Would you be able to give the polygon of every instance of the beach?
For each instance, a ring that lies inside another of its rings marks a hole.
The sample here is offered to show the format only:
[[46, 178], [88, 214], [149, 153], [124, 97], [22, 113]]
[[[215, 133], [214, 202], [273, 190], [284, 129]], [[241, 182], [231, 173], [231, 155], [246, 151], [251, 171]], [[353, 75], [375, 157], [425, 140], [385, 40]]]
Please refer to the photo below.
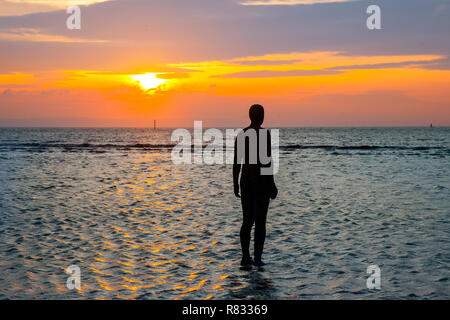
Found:
[[[241, 256], [239, 235], [242, 213], [239, 200], [233, 195], [231, 165], [175, 164], [171, 161], [171, 129], [135, 128], [0, 128], [0, 299], [370, 299], [449, 299], [450, 255], [450, 127], [412, 128], [280, 128], [280, 167], [275, 179], [279, 190], [278, 198], [270, 203], [267, 224], [267, 237], [263, 258], [267, 265], [263, 270], [242, 271], [239, 267]], [[381, 271], [381, 290], [371, 290], [366, 287], [367, 267], [378, 264]], [[81, 289], [71, 291], [65, 286], [69, 275], [64, 271], [71, 265], [79, 266], [81, 273]]]

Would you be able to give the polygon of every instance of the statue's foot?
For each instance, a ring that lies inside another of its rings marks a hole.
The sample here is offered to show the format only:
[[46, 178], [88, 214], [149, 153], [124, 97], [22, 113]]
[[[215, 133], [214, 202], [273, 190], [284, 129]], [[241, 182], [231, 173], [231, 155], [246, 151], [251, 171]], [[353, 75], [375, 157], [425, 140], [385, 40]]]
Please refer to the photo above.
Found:
[[261, 267], [266, 265], [263, 261], [259, 260], [255, 260], [253, 263], [253, 265], [257, 267]]
[[254, 261], [250, 258], [243, 258], [241, 261], [241, 266], [245, 266], [244, 267], [253, 265], [254, 263]]

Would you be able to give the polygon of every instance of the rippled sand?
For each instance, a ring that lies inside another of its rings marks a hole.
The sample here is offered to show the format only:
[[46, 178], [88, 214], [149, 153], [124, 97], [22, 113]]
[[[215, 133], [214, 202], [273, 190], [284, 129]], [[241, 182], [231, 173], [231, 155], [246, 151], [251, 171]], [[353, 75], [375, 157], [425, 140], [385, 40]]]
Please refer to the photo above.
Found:
[[[263, 271], [243, 271], [239, 269], [240, 256], [239, 231], [241, 220], [240, 202], [232, 194], [231, 166], [222, 165], [174, 165], [170, 159], [170, 149], [164, 148], [171, 131], [70, 129], [2, 129], [0, 152], [0, 298], [82, 299], [305, 299], [450, 298], [449, 282], [450, 130], [434, 127], [432, 132], [421, 129], [284, 129], [281, 133], [282, 148], [280, 156], [280, 172], [276, 179], [280, 191], [279, 198], [271, 203], [268, 219], [268, 234], [263, 258], [268, 263]], [[366, 268], [372, 264], [380, 265], [382, 275], [382, 290], [374, 291], [366, 288]], [[81, 290], [67, 290], [65, 268], [77, 264], [81, 270]], [[396, 146], [405, 148], [337, 148], [332, 146]], [[155, 144], [161, 147], [140, 146], [135, 143]]]

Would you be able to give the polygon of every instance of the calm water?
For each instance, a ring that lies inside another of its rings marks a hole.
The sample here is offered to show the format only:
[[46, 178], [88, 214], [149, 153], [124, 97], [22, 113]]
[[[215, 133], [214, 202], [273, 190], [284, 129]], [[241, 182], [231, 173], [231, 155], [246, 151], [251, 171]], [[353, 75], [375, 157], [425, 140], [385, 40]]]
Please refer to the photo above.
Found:
[[[276, 178], [280, 197], [271, 203], [268, 219], [268, 233], [264, 258], [268, 264], [263, 271], [243, 271], [239, 269], [240, 256], [239, 233], [241, 218], [240, 204], [232, 192], [231, 166], [227, 165], [173, 165], [170, 158], [170, 130], [130, 129], [0, 129], [0, 298], [89, 299], [353, 299], [403, 298], [449, 299], [450, 255], [450, 128], [313, 128], [280, 130], [280, 171]], [[366, 289], [366, 268], [375, 263], [381, 268], [382, 290], [374, 291]], [[81, 290], [67, 290], [65, 268], [77, 264], [81, 270]]]

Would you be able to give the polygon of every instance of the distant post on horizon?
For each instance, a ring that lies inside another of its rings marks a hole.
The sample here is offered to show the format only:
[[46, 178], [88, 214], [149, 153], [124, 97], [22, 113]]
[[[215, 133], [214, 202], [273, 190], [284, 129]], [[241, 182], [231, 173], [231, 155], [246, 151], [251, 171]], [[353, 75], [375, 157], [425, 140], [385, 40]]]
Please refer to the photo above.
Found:
[[156, 120], [154, 120], [154, 130], [156, 130]]

